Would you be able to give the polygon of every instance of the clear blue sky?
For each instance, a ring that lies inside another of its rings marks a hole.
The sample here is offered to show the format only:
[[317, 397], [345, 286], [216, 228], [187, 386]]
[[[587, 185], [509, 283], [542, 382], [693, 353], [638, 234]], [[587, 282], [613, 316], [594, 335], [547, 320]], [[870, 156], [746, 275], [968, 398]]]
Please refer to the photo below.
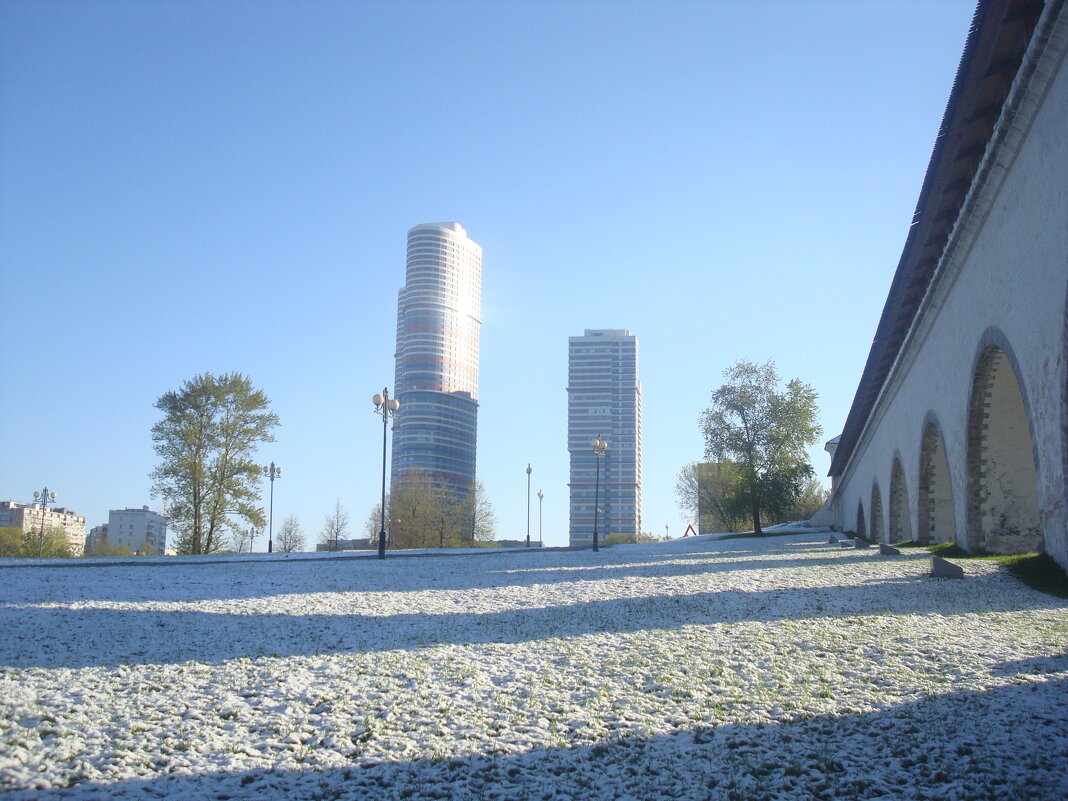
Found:
[[[819, 391], [826, 440], [841, 431], [901, 249], [974, 10], [973, 0], [798, 0], [794, 2], [0, 2], [0, 263], [3, 279], [0, 499], [27, 500], [45, 484], [92, 526], [106, 521], [108, 509], [149, 504], [154, 400], [199, 372], [241, 371], [268, 394], [283, 425], [260, 456], [285, 468], [275, 493], [275, 520], [296, 513], [312, 541], [337, 497], [350, 512], [357, 536], [380, 488], [381, 428], [369, 396], [392, 382], [397, 291], [403, 282], [406, 230], [419, 222], [458, 221], [484, 249], [478, 470], [497, 512], [500, 536], [525, 534], [526, 464], [533, 464], [532, 492], [543, 489], [546, 544], [567, 541], [566, 339], [588, 328], [626, 328], [638, 336], [644, 406], [644, 529], [683, 533], [672, 487], [679, 467], [704, 455], [697, 417], [733, 361], [775, 359], [783, 378], [799, 377]], [[821, 443], [811, 451], [819, 475], [829, 466]]]

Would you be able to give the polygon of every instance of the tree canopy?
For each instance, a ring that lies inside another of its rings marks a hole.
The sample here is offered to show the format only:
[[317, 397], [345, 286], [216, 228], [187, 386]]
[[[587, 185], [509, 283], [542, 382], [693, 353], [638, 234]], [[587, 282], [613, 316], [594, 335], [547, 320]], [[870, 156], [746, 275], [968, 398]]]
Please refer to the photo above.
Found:
[[448, 495], [433, 485], [429, 478], [417, 472], [407, 474], [403, 480], [395, 482], [387, 503], [387, 542], [389, 547], [397, 549], [458, 547], [463, 539], [464, 529], [461, 505], [452, 502]]
[[477, 542], [493, 542], [497, 537], [497, 521], [494, 507], [481, 480], [476, 479], [472, 492], [467, 501], [465, 510], [471, 521], [472, 529], [471, 539]]
[[0, 528], [0, 557], [7, 558], [15, 557], [36, 558], [70, 558], [72, 554], [67, 534], [61, 527], [47, 527], [43, 535], [38, 527], [27, 531], [18, 526]]
[[675, 490], [680, 509], [688, 520], [697, 522], [699, 533], [723, 533], [743, 531], [749, 516], [748, 509], [740, 509], [736, 498], [739, 481], [742, 472], [736, 463], [728, 461], [718, 462], [688, 463], [681, 468], [677, 476]]
[[335, 551], [339, 549], [339, 541], [347, 536], [350, 519], [349, 512], [343, 506], [339, 498], [335, 502], [335, 509], [324, 517], [323, 527], [319, 534], [318, 543], [324, 546], [329, 550]]
[[[411, 472], [401, 481], [396, 481], [386, 501], [387, 544], [391, 549], [468, 547], [473, 543], [492, 541], [496, 535], [496, 521], [493, 507], [481, 482], [476, 480], [470, 493], [461, 501], [456, 501], [448, 494], [435, 487], [428, 477], [418, 472]], [[365, 527], [372, 546], [376, 548], [380, 529], [381, 503], [376, 503], [368, 516]]]
[[286, 553], [302, 551], [305, 547], [305, 537], [298, 519], [295, 515], [290, 515], [284, 518], [276, 536], [279, 551]]
[[728, 512], [735, 513], [744, 508], [750, 513], [755, 533], [761, 534], [761, 513], [779, 515], [792, 506], [813, 471], [807, 460], [806, 448], [818, 439], [822, 430], [816, 419], [818, 413], [817, 394], [813, 388], [797, 379], [790, 380], [783, 391], [779, 389], [779, 377], [773, 361], [758, 365], [743, 359], [723, 372], [726, 382], [712, 393], [711, 404], [701, 415], [701, 427], [705, 442], [705, 456], [719, 463], [732, 463], [740, 475], [732, 495], [726, 499]]
[[264, 527], [265, 513], [259, 505], [261, 468], [252, 458], [259, 444], [274, 441], [273, 430], [279, 423], [277, 415], [269, 411], [269, 401], [262, 391], [254, 388], [248, 378], [236, 372], [215, 376], [207, 372], [183, 383], [181, 389], [163, 394], [154, 405], [164, 416], [151, 430], [155, 452], [161, 460], [151, 474], [154, 495], [165, 501], [170, 522], [177, 534], [175, 545], [179, 553], [215, 553], [223, 548], [230, 536], [246, 526]]

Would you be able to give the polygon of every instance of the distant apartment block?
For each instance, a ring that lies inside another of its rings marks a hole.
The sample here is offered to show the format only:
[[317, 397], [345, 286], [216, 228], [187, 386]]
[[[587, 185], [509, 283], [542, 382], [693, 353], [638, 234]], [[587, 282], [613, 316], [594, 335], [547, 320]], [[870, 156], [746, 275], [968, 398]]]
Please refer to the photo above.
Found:
[[94, 527], [90, 530], [85, 542], [85, 554], [88, 556], [94, 555], [99, 548], [108, 544], [108, 524], [105, 523]]
[[133, 553], [148, 555], [163, 555], [166, 551], [167, 519], [144, 506], [138, 509], [110, 510], [106, 533], [108, 545], [114, 547], [126, 546]]
[[19, 528], [24, 532], [39, 532], [43, 526], [46, 531], [52, 529], [61, 529], [66, 536], [71, 555], [76, 557], [83, 555], [86, 527], [86, 519], [63, 507], [42, 507], [41, 503], [24, 504], [13, 501], [2, 501], [0, 505], [0, 527], [12, 527]]
[[476, 472], [476, 458], [482, 250], [456, 222], [419, 224], [408, 231], [405, 285], [400, 290], [398, 300], [394, 396], [402, 403], [393, 426], [392, 479], [395, 485], [419, 474], [451, 502], [462, 502], [472, 493]]
[[[591, 546], [595, 520], [595, 495], [598, 502], [597, 529], [601, 543], [608, 534], [619, 533], [637, 536], [641, 528], [641, 387], [638, 375], [636, 337], [626, 330], [586, 330], [583, 336], [569, 337], [568, 418], [568, 449], [570, 456], [570, 546], [577, 547]], [[608, 442], [608, 449], [601, 459], [599, 483], [597, 476], [597, 459], [590, 444], [595, 437]]]

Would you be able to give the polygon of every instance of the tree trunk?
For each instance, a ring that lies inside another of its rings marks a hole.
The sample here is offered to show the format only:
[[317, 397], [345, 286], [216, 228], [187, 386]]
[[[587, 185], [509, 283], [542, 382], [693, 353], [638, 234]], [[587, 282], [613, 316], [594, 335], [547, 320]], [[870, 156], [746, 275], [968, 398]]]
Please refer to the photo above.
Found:
[[760, 521], [760, 504], [758, 499], [754, 498], [752, 504], [752, 511], [754, 531], [755, 535], [760, 536], [763, 534]]

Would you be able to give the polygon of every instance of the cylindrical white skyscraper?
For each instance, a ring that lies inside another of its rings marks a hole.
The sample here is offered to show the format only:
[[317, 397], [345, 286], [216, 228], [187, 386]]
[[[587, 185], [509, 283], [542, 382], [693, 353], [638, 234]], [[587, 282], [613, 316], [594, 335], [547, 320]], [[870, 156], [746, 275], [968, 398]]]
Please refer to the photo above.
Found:
[[406, 285], [399, 291], [395, 387], [401, 406], [394, 425], [392, 476], [395, 482], [417, 472], [458, 503], [468, 498], [475, 481], [482, 251], [458, 223], [448, 222], [417, 225], [408, 231]]

